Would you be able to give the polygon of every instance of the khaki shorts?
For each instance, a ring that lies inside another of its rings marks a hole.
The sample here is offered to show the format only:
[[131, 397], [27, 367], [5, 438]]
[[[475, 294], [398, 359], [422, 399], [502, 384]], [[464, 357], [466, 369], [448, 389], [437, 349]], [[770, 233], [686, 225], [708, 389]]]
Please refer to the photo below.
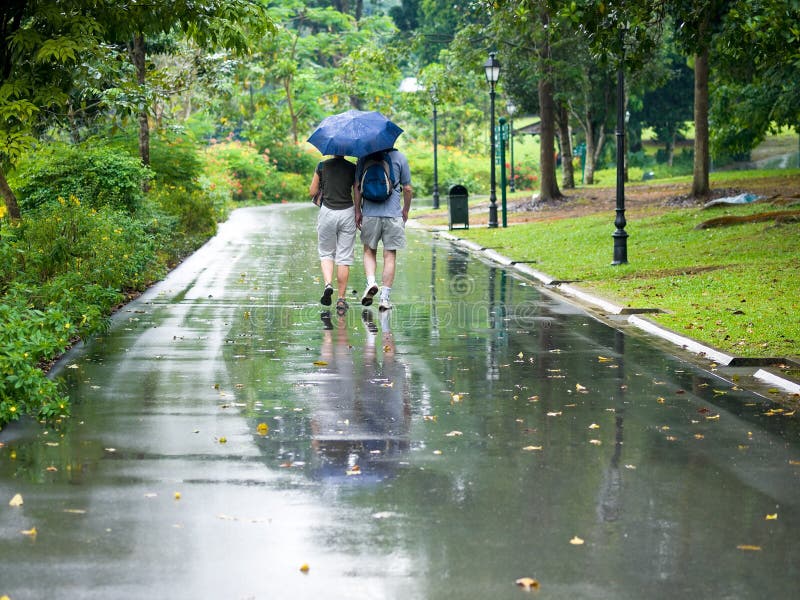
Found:
[[382, 241], [385, 250], [396, 250], [406, 248], [405, 224], [402, 217], [368, 217], [364, 216], [362, 221], [361, 234], [361, 240], [364, 245], [374, 250], [378, 249], [378, 243]]
[[339, 265], [352, 265], [353, 261], [356, 230], [354, 207], [341, 210], [332, 210], [322, 205], [319, 212], [317, 225], [318, 241], [318, 251], [320, 260], [332, 260]]

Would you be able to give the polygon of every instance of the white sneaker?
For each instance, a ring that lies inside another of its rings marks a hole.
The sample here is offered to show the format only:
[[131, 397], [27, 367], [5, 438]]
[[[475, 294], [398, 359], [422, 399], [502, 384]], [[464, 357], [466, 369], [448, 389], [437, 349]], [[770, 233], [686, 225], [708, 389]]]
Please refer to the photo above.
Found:
[[364, 306], [370, 306], [373, 302], [373, 297], [378, 293], [379, 289], [377, 284], [373, 283], [370, 287], [370, 285], [367, 286], [361, 299], [361, 304]]
[[390, 298], [381, 298], [380, 301], [379, 306], [379, 310], [382, 311], [386, 311], [392, 309], [392, 305], [389, 299]]

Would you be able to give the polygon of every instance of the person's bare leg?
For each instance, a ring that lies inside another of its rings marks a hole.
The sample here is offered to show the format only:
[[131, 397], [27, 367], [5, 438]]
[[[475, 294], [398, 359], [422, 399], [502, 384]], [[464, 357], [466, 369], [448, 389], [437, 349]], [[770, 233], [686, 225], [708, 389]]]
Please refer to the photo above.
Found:
[[347, 292], [347, 287], [349, 276], [349, 272], [350, 268], [349, 265], [337, 265], [337, 275], [338, 297], [341, 298], [346, 298]]
[[377, 265], [377, 254], [376, 250], [372, 249], [365, 244], [363, 254], [363, 260], [366, 278], [368, 282], [375, 280], [375, 276]]
[[324, 284], [326, 289], [323, 292], [323, 295], [320, 300], [321, 304], [328, 306], [331, 305], [332, 287], [330, 291], [327, 289], [332, 283], [334, 264], [333, 260], [329, 259], [321, 259], [321, 268], [323, 275]]
[[321, 268], [323, 276], [323, 281], [324, 285], [328, 285], [332, 283], [334, 266], [334, 261], [329, 259], [321, 259]]
[[383, 250], [383, 261], [382, 283], [384, 287], [391, 288], [395, 277], [396, 254], [396, 250]]

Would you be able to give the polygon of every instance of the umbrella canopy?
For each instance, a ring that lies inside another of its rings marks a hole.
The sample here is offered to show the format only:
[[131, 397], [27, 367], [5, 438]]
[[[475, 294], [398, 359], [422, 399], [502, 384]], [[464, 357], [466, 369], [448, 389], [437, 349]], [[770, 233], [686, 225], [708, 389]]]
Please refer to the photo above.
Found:
[[308, 139], [323, 155], [336, 155], [362, 157], [375, 152], [391, 148], [403, 130], [379, 112], [350, 110], [345, 112], [326, 117]]

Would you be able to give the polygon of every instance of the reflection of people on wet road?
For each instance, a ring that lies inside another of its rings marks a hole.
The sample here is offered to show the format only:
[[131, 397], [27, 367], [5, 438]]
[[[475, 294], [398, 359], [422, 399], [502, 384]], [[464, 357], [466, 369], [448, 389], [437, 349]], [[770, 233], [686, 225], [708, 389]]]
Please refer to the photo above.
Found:
[[320, 302], [326, 306], [331, 306], [333, 291], [332, 282], [335, 263], [336, 271], [338, 297], [336, 304], [337, 313], [342, 314], [348, 307], [346, 300], [346, 293], [350, 267], [353, 261], [356, 227], [353, 193], [355, 166], [341, 155], [321, 162], [317, 165], [309, 190], [312, 197], [322, 191], [322, 200], [317, 222], [318, 242], [318, 250], [324, 282], [324, 289]]
[[356, 481], [380, 481], [392, 475], [398, 459], [409, 447], [410, 423], [410, 407], [405, 365], [396, 359], [394, 339], [389, 324], [389, 313], [381, 313], [380, 330], [373, 319], [372, 311], [366, 309], [362, 315], [365, 329], [363, 353], [350, 346], [346, 319], [338, 319], [333, 328], [324, 330], [320, 358], [328, 364], [320, 372], [319, 392], [312, 406], [311, 424], [312, 430], [312, 445], [319, 460], [318, 474], [326, 478], [351, 477]]

